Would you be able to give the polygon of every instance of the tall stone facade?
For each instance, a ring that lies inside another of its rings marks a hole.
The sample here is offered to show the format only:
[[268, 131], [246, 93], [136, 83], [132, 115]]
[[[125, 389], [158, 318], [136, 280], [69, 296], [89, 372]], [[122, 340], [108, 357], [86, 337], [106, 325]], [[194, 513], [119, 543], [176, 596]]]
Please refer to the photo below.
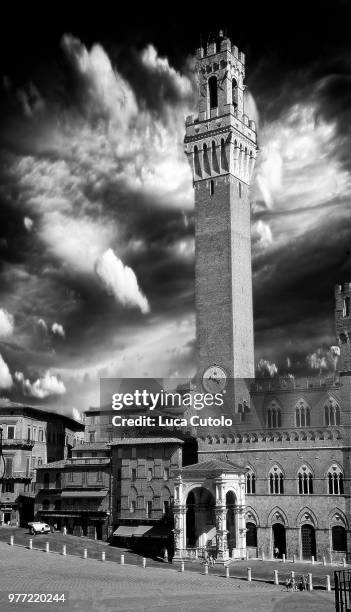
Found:
[[256, 154], [256, 139], [255, 124], [245, 113], [244, 98], [245, 57], [228, 39], [221, 35], [217, 40], [208, 44], [207, 49], [197, 49], [196, 63], [199, 91], [199, 112], [197, 117], [189, 116], [186, 121], [185, 152], [192, 168], [195, 197], [195, 240], [196, 256], [195, 285], [198, 364], [199, 376], [211, 365], [222, 366], [228, 377], [249, 378], [254, 376], [254, 356], [253, 331], [249, 186]]

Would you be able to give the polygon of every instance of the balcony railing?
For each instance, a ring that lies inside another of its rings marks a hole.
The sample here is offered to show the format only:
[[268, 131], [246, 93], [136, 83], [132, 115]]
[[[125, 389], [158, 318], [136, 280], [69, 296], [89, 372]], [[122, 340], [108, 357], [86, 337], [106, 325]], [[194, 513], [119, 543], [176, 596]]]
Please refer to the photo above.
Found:
[[2, 478], [6, 479], [32, 479], [34, 475], [34, 471], [23, 471], [5, 470], [5, 472], [2, 477]]
[[3, 446], [22, 446], [33, 447], [35, 443], [35, 440], [30, 439], [26, 438], [16, 438], [10, 439], [6, 438], [6, 439], [3, 438], [2, 442]]

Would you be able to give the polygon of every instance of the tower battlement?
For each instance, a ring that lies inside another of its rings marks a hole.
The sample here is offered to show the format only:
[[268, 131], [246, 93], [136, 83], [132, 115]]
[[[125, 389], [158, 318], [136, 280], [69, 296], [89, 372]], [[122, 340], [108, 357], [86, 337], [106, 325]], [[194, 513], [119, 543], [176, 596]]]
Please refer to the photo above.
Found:
[[231, 53], [238, 61], [245, 65], [245, 55], [243, 52], [239, 51], [237, 46], [232, 45], [230, 38], [225, 36], [220, 31], [219, 36], [217, 41], [209, 42], [206, 47], [200, 47], [196, 49], [196, 58], [199, 60], [215, 55], [223, 51], [227, 51]]
[[256, 123], [249, 117], [245, 107], [245, 56], [221, 31], [219, 37], [208, 44], [205, 50], [201, 47], [196, 53], [196, 70], [198, 81], [198, 116], [191, 115], [186, 118], [185, 151], [193, 172], [194, 183], [209, 178], [215, 179], [229, 174], [248, 185], [252, 176], [257, 148]]

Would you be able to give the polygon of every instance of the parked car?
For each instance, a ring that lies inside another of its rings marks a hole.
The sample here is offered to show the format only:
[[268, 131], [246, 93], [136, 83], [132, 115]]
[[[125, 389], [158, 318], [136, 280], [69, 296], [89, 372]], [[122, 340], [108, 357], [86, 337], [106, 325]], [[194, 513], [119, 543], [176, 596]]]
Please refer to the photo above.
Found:
[[51, 529], [49, 525], [45, 523], [41, 522], [31, 522], [27, 524], [29, 525], [28, 526], [31, 534], [34, 535], [42, 533], [50, 533]]

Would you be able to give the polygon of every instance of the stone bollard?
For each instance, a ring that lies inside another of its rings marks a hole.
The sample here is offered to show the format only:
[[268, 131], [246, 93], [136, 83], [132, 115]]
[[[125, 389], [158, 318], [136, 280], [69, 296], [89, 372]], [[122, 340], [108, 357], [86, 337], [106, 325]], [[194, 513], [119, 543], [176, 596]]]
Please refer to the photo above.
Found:
[[326, 566], [326, 558], [327, 557], [323, 556], [323, 566]]
[[45, 552], [48, 553], [50, 552], [50, 547], [49, 542], [46, 542], [46, 545]]
[[88, 555], [88, 552], [86, 548], [84, 548], [83, 553], [83, 558], [86, 559], [87, 559]]
[[10, 546], [14, 546], [14, 537], [12, 534], [10, 537]]
[[33, 540], [31, 539], [29, 539], [29, 543], [28, 546], [29, 550], [32, 550], [33, 546]]
[[225, 569], [226, 570], [225, 577], [228, 578], [230, 577], [230, 569], [228, 565]]
[[121, 554], [120, 559], [120, 564], [123, 565], [124, 565], [124, 563], [125, 559], [123, 554]]
[[282, 557], [282, 562], [285, 563], [286, 561], [286, 556], [283, 552]]
[[252, 578], [251, 568], [249, 566], [247, 569], [247, 581], [251, 582]]
[[315, 561], [315, 560], [314, 556], [311, 556], [311, 564], [314, 565]]
[[293, 571], [291, 571], [291, 579], [294, 579], [295, 577], [295, 572]]
[[182, 561], [180, 565], [180, 572], [184, 572], [185, 566], [184, 561]]
[[209, 567], [207, 561], [204, 566], [204, 574], [207, 575], [208, 575], [208, 571]]
[[106, 558], [106, 554], [105, 551], [102, 551], [101, 556], [101, 561], [104, 562]]
[[144, 556], [142, 559], [142, 566], [145, 570], [146, 566], [146, 559]]
[[265, 554], [263, 550], [262, 551], [262, 561], [266, 560], [265, 559]]
[[295, 564], [297, 560], [297, 556], [294, 552], [293, 557], [293, 561]]
[[344, 556], [343, 561], [343, 567], [346, 567], [346, 559]]
[[311, 591], [313, 590], [312, 573], [308, 573], [308, 590]]
[[279, 584], [278, 574], [278, 570], [274, 570], [274, 584], [277, 585]]
[[66, 547], [65, 543], [62, 547], [62, 555], [65, 556], [66, 556], [67, 552], [66, 554]]
[[330, 575], [326, 575], [326, 589], [327, 591], [331, 591], [331, 588]]

